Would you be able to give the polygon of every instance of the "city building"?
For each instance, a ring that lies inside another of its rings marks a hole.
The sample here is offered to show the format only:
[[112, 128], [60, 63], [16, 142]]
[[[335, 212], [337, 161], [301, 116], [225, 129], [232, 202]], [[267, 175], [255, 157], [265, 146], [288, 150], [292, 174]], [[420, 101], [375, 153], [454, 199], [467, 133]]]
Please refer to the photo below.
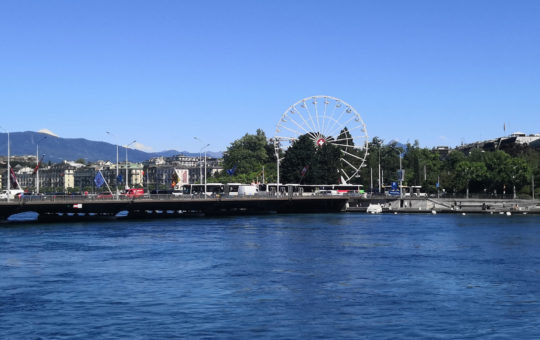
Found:
[[[145, 187], [150, 190], [171, 189], [175, 173], [182, 184], [196, 183], [200, 183], [204, 181], [204, 177], [205, 161], [204, 157], [196, 157], [181, 155], [177, 155], [170, 157], [159, 157], [153, 158], [143, 163], [145, 170]], [[223, 170], [220, 159], [208, 157], [206, 159], [206, 172], [208, 178], [217, 172]], [[184, 178], [186, 171], [188, 179]]]
[[540, 134], [531, 134], [527, 135], [522, 132], [515, 132], [509, 136], [501, 137], [489, 140], [482, 141], [466, 144], [456, 147], [456, 149], [461, 151], [467, 153], [474, 149], [480, 149], [486, 151], [492, 151], [499, 150], [508, 151], [514, 149], [521, 149], [529, 147], [533, 147], [537, 148], [540, 147]]
[[[204, 182], [204, 171], [206, 162], [206, 173], [208, 178], [219, 171], [223, 170], [220, 159], [207, 157], [205, 162], [204, 158], [177, 155], [172, 157], [157, 157], [142, 163], [127, 163], [123, 162], [118, 164], [107, 161], [99, 161], [89, 164], [83, 164], [69, 161], [40, 167], [39, 172], [39, 182], [40, 192], [81, 192], [116, 191], [116, 187], [121, 192], [128, 188], [142, 187], [149, 191], [155, 190], [172, 189], [174, 182], [178, 186], [185, 184], [200, 182]], [[36, 192], [36, 180], [38, 176], [35, 172], [36, 156], [24, 156], [10, 159], [20, 187], [30, 192]], [[6, 163], [0, 169], [0, 177], [2, 188], [7, 188], [7, 156]], [[106, 185], [97, 189], [94, 180], [99, 170], [104, 177]]]

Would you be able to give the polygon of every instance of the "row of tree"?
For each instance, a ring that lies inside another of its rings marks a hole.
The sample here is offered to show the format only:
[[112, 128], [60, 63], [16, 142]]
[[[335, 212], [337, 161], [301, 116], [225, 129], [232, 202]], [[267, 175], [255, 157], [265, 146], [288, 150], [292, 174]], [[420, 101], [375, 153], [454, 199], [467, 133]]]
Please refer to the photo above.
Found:
[[[438, 151], [420, 147], [418, 141], [404, 145], [396, 142], [386, 143], [380, 138], [374, 137], [368, 144], [369, 152], [363, 168], [349, 183], [361, 184], [368, 190], [379, 191], [379, 177], [384, 186], [398, 181], [400, 165], [404, 172], [403, 185], [412, 186], [421, 186], [424, 192], [432, 193], [439, 192], [468, 194], [469, 192], [488, 194], [512, 194], [515, 188], [517, 193], [530, 194], [532, 182], [540, 183], [540, 150], [531, 148], [520, 149], [511, 153], [500, 150], [489, 152], [474, 150], [467, 154], [457, 150], [452, 150], [446, 155], [441, 155]], [[359, 149], [354, 147], [349, 132], [345, 128], [337, 139], [340, 147], [330, 143], [316, 144], [310, 134], [300, 136], [285, 152], [279, 150], [280, 164], [280, 183], [319, 184], [337, 184], [343, 179], [341, 169], [348, 167], [347, 163], [358, 165], [358, 157], [362, 154]], [[277, 181], [276, 154], [273, 141], [269, 140], [260, 128], [255, 134], [248, 134], [231, 143], [224, 155], [223, 164], [225, 170], [210, 180], [218, 182], [273, 182]]]
[[437, 183], [440, 191], [451, 193], [462, 193], [468, 195], [469, 191], [488, 195], [507, 194], [513, 193], [515, 188], [516, 192], [524, 194], [531, 194], [531, 186], [534, 179], [540, 180], [540, 150], [530, 149], [521, 150], [518, 154], [510, 154], [500, 150], [490, 152], [479, 149], [475, 149], [466, 154], [458, 150], [452, 150], [447, 154], [441, 154], [435, 150], [419, 147], [418, 140], [413, 144], [400, 145], [396, 142], [385, 145], [377, 137], [369, 144], [370, 154], [367, 161], [368, 167], [361, 172], [361, 183], [370, 187], [370, 171], [374, 170], [378, 173], [378, 160], [379, 154], [381, 167], [386, 175], [384, 182], [398, 181], [398, 169], [401, 155], [402, 167], [405, 171], [404, 185], [410, 185], [421, 186], [425, 192], [437, 193]]

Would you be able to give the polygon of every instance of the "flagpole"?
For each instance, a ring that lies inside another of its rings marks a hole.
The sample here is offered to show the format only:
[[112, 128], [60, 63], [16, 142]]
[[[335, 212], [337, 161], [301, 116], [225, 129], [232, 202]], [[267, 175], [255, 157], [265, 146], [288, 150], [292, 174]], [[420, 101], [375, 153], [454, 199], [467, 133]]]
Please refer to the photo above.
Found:
[[37, 166], [36, 173], [36, 194], [39, 194], [39, 158], [39, 145], [40, 144], [36, 143], [36, 161], [37, 163], [36, 168]]
[[9, 131], [7, 131], [8, 139], [8, 151], [7, 170], [7, 201], [9, 204], [10, 200], [10, 184], [11, 180], [10, 155], [10, 135]]
[[103, 179], [112, 197], [113, 194], [106, 180], [105, 179], [105, 178], [102, 173], [101, 170], [98, 170], [99, 173]]
[[119, 146], [120, 145], [116, 144], [116, 182], [115, 180], [116, 186], [116, 199], [119, 200], [119, 189], [118, 185], [119, 169]]

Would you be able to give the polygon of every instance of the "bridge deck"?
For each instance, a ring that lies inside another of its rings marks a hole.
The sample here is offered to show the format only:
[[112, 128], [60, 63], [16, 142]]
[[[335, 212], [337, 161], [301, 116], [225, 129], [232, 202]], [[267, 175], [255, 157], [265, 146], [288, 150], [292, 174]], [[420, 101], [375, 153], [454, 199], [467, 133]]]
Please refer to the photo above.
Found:
[[129, 217], [152, 217], [164, 212], [178, 216], [198, 214], [209, 215], [246, 214], [269, 213], [304, 213], [335, 212], [344, 211], [348, 197], [331, 196], [321, 197], [242, 197], [226, 198], [222, 197], [206, 198], [170, 198], [172, 197], [127, 199], [118, 200], [112, 199], [95, 199], [73, 196], [51, 198], [46, 200], [25, 199], [8, 202], [4, 201], [0, 203], [0, 219], [6, 219], [12, 215], [24, 212], [35, 212], [39, 214], [38, 219], [77, 218], [82, 219], [100, 217], [115, 217], [118, 213], [126, 211]]

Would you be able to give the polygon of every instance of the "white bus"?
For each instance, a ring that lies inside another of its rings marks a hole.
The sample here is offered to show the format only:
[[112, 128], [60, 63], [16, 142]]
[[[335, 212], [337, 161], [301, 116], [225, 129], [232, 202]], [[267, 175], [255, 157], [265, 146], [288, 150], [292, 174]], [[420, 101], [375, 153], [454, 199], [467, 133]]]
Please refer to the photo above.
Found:
[[206, 193], [205, 190], [205, 184], [186, 184], [182, 185], [181, 190], [177, 190], [173, 191], [173, 196], [183, 196], [202, 195], [206, 194], [207, 196], [218, 195], [223, 194], [224, 190], [224, 185], [220, 183], [206, 183]]

